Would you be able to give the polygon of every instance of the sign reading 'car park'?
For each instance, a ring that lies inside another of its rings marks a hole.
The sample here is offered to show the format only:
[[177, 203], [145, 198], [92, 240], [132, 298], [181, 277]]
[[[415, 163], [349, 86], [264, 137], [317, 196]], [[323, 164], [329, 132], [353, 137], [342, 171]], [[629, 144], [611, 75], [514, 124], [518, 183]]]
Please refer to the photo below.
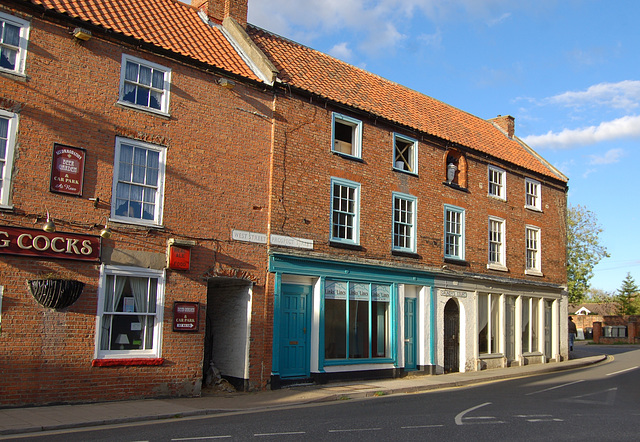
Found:
[[101, 238], [97, 236], [82, 235], [71, 233], [64, 233], [60, 232], [48, 233], [41, 230], [4, 226], [0, 226], [0, 254], [6, 254], [35, 257], [78, 260], [87, 261], [100, 261]]

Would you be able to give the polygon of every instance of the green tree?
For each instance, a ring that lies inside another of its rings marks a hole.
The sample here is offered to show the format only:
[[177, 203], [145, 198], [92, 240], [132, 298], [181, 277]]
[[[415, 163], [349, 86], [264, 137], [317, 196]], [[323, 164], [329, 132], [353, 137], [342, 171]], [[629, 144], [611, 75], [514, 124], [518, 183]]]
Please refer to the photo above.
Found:
[[638, 314], [640, 307], [638, 304], [639, 300], [637, 295], [640, 289], [631, 276], [629, 272], [623, 282], [616, 298], [617, 307], [619, 315], [633, 315]]
[[615, 292], [608, 292], [604, 290], [591, 287], [590, 286], [581, 302], [597, 303], [601, 303], [614, 302], [616, 298]]
[[569, 303], [580, 303], [589, 288], [589, 282], [593, 275], [593, 269], [602, 258], [609, 256], [605, 247], [601, 245], [599, 236], [603, 229], [598, 224], [596, 216], [583, 206], [568, 206], [567, 217], [567, 268]]

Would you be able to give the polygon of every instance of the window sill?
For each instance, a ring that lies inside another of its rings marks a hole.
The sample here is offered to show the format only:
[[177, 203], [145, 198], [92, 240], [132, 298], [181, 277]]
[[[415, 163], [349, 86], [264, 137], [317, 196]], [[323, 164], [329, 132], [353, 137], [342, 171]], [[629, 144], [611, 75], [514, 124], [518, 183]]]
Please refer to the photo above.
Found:
[[420, 255], [415, 252], [406, 251], [398, 250], [391, 250], [391, 254], [394, 256], [404, 257], [418, 259], [422, 259], [421, 255]]
[[359, 251], [363, 251], [364, 249], [363, 247], [357, 244], [351, 244], [333, 241], [329, 240], [329, 246], [332, 247], [351, 250]]
[[525, 205], [524, 208], [531, 211], [536, 212], [543, 213], [543, 210], [539, 208], [533, 206], [529, 206]]
[[125, 108], [139, 111], [155, 115], [162, 117], [168, 118], [172, 117], [168, 113], [150, 108], [137, 105], [124, 101], [118, 100], [116, 104], [120, 106]]
[[445, 257], [444, 260], [445, 263], [453, 264], [458, 265], [465, 266], [469, 266], [469, 264], [466, 260], [457, 258], [449, 257]]
[[529, 269], [527, 270], [525, 270], [525, 275], [541, 277], [545, 276], [544, 275], [543, 273], [537, 270]]
[[109, 217], [108, 222], [111, 224], [120, 224], [124, 226], [132, 227], [136, 227], [146, 229], [150, 229], [163, 230], [165, 225], [154, 224], [150, 224], [138, 222], [134, 219], [129, 220], [118, 218]]
[[504, 358], [504, 354], [500, 353], [495, 353], [491, 354], [481, 354], [479, 355], [479, 359], [495, 359]]
[[507, 201], [506, 198], [500, 197], [495, 195], [487, 194], [487, 197], [491, 199], [503, 202], [505, 202]]
[[395, 172], [406, 174], [406, 175], [418, 177], [418, 173], [409, 171], [407, 170], [401, 169], [394, 167], [391, 169]]
[[453, 189], [456, 190], [463, 191], [461, 192], [469, 193], [469, 191], [467, 188], [460, 186], [457, 184], [452, 182], [450, 183], [445, 181], [443, 184], [444, 185]]
[[113, 359], [94, 359], [92, 362], [92, 367], [124, 366], [156, 366], [163, 365], [164, 361], [164, 358], [115, 358]]
[[332, 153], [335, 155], [345, 159], [354, 161], [362, 163], [364, 163], [364, 161], [361, 157], [352, 155], [337, 151], [333, 150], [332, 149]]
[[508, 267], [505, 266], [501, 264], [493, 263], [488, 263], [487, 265], [487, 269], [504, 272], [508, 272], [509, 271]]
[[0, 72], [3, 76], [20, 80], [25, 80], [27, 79], [27, 75], [23, 72], [21, 72], [10, 70], [4, 68], [0, 68]]

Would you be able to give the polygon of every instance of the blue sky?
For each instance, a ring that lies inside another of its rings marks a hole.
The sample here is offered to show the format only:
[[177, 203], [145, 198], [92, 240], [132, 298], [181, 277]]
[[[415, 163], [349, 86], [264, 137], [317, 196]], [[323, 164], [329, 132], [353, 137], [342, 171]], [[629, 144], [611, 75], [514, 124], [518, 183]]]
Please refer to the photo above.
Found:
[[611, 255], [598, 265], [591, 283], [593, 287], [611, 292], [617, 290], [628, 271], [640, 285], [640, 234], [636, 227], [640, 218], [636, 177], [640, 177], [640, 56], [640, 2], [632, 0], [307, 0], [249, 0], [249, 22], [389, 79], [483, 118], [509, 114], [516, 118], [516, 134], [569, 177], [569, 205], [583, 205], [595, 214], [603, 230], [601, 241]]

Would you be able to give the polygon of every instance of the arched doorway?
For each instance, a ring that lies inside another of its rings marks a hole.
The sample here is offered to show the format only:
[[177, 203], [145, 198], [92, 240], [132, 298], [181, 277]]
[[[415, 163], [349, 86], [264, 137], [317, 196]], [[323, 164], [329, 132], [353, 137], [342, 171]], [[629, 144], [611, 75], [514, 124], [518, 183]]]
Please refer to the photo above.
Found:
[[446, 373], [459, 372], [459, 363], [460, 321], [460, 316], [458, 304], [454, 299], [450, 299], [445, 305], [444, 314], [444, 372]]

